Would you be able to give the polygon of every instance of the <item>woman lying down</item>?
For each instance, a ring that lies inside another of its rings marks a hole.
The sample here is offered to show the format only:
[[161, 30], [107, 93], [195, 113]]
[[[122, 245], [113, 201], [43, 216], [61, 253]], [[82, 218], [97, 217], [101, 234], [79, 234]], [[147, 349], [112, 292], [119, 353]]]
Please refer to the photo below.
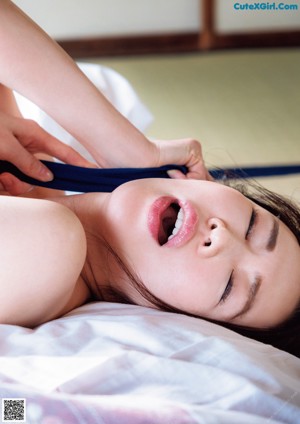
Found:
[[[151, 143], [114, 109], [82, 73], [62, 49], [9, 0], [1, 0], [0, 5], [0, 141], [0, 158], [11, 161], [31, 177], [47, 181], [52, 177], [31, 154], [37, 152], [47, 153], [68, 163], [87, 166], [85, 161], [53, 137], [20, 117], [8, 86], [31, 99], [88, 149], [99, 166], [114, 167], [159, 166], [170, 163], [186, 165], [192, 178], [196, 175], [203, 180], [180, 179], [140, 180], [124, 184], [111, 193], [97, 193], [54, 197], [50, 200], [5, 196], [0, 196], [0, 232], [1, 236], [0, 259], [0, 323], [32, 327], [56, 318], [90, 301], [111, 301], [132, 303], [190, 315], [218, 322], [300, 356], [299, 335], [300, 267], [300, 214], [299, 207], [263, 189], [248, 194], [239, 186], [233, 188], [211, 181], [203, 165], [200, 146], [195, 140], [179, 143]], [[14, 187], [15, 181], [8, 175], [1, 175], [0, 184], [11, 194], [18, 194]], [[47, 197], [49, 193], [30, 191], [31, 196]]]
[[[190, 315], [228, 324], [239, 331], [244, 327], [257, 330], [249, 330], [255, 337], [272, 343], [288, 350], [288, 342], [280, 342], [284, 327], [291, 328], [300, 300], [300, 217], [299, 208], [277, 195], [262, 189], [255, 194], [247, 194], [240, 187], [232, 188], [220, 183], [209, 181], [170, 179], [147, 179], [126, 183], [111, 193], [93, 193], [71, 196], [62, 196], [46, 200], [1, 196], [1, 281], [3, 285], [0, 310], [1, 322], [32, 327], [56, 318], [89, 301], [127, 302]], [[290, 337], [296, 337], [292, 330]]]

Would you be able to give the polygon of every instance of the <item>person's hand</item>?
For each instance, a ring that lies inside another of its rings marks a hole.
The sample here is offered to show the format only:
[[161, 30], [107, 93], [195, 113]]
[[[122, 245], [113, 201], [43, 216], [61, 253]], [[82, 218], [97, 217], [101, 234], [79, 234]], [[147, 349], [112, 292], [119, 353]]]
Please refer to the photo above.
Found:
[[[44, 130], [34, 121], [16, 117], [0, 112], [0, 160], [5, 160], [10, 162], [19, 168], [22, 172], [31, 177], [45, 182], [53, 180], [53, 174], [33, 155], [36, 153], [44, 153], [69, 164], [86, 167], [92, 165], [73, 149], [52, 136]], [[4, 173], [0, 175], [0, 187], [12, 195], [19, 195], [28, 192], [32, 187], [28, 184], [22, 182], [11, 174]]]
[[185, 176], [180, 170], [172, 170], [167, 172], [171, 178], [177, 178], [200, 179], [213, 181], [212, 177], [209, 173], [205, 165], [202, 154], [201, 144], [196, 140], [188, 138], [189, 139], [169, 140], [158, 140], [152, 141], [158, 150], [159, 152], [159, 166], [161, 166], [169, 164], [184, 165], [188, 168], [188, 172]]

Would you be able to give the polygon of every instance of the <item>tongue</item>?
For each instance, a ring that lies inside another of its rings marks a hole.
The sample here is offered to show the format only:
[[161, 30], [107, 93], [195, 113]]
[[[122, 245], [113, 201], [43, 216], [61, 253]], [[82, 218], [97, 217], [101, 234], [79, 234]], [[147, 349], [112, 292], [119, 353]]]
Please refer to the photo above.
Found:
[[168, 236], [172, 234], [171, 233], [170, 228], [174, 228], [178, 213], [178, 211], [176, 205], [172, 204], [162, 213], [160, 221], [160, 226], [158, 236], [158, 240], [161, 245], [165, 244], [168, 240]]

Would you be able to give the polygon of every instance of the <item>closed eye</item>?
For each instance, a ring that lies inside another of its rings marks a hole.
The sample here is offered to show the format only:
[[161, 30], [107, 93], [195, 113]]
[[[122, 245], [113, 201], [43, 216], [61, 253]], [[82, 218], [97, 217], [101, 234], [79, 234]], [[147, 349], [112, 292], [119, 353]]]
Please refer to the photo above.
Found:
[[[234, 285], [234, 269], [231, 273], [230, 277], [224, 291], [220, 300], [219, 303], [224, 303], [232, 291], [232, 289]], [[250, 237], [254, 227], [257, 221], [257, 217], [258, 213], [257, 212], [253, 207], [252, 212], [250, 218], [249, 224], [246, 232], [245, 237], [246, 240]]]
[[232, 271], [229, 279], [224, 291], [220, 300], [219, 303], [224, 302], [225, 302], [228, 297], [230, 294], [234, 285], [234, 271]]
[[255, 224], [257, 220], [257, 212], [253, 207], [250, 219], [248, 228], [246, 233], [245, 238], [247, 240], [251, 234]]

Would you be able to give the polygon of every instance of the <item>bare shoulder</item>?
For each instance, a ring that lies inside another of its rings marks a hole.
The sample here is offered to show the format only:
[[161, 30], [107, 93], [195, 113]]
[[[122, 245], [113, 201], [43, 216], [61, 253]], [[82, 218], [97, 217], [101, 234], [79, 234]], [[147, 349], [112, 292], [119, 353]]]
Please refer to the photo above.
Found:
[[54, 318], [70, 299], [84, 263], [86, 254], [86, 240], [84, 230], [80, 222], [73, 212], [62, 205], [46, 200], [29, 199], [0, 196], [0, 291], [0, 322], [30, 326]]

